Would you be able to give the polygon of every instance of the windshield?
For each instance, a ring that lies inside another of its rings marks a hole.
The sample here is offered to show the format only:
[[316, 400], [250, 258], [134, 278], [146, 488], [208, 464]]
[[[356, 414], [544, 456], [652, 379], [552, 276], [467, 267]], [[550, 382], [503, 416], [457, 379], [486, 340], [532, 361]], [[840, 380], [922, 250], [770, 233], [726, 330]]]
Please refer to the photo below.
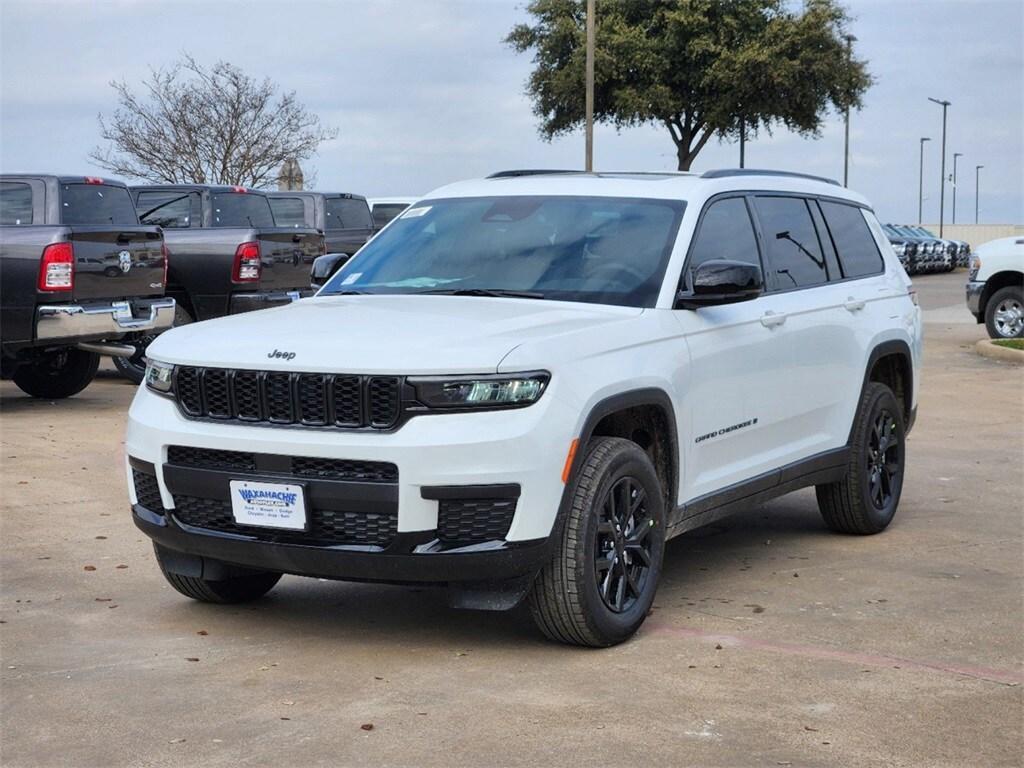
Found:
[[368, 244], [322, 289], [321, 295], [350, 292], [381, 294], [412, 293], [478, 293], [643, 307], [654, 306], [685, 204], [680, 201], [599, 197], [533, 196], [426, 200], [407, 210]]
[[212, 197], [213, 215], [213, 227], [240, 227], [244, 226], [263, 227], [274, 227], [275, 223], [268, 199], [263, 195], [247, 193], [214, 193]]

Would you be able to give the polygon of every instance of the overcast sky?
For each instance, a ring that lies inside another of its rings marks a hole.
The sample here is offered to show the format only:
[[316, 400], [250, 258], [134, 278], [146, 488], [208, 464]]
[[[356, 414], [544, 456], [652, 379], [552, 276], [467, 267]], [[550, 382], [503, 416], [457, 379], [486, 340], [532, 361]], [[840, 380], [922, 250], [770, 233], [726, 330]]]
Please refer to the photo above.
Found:
[[[142, 0], [63, 2], [4, 0], [0, 4], [0, 170], [99, 173], [86, 157], [98, 140], [97, 114], [114, 110], [113, 78], [139, 84], [149, 65], [168, 65], [185, 49], [205, 63], [223, 58], [258, 76], [269, 75], [340, 132], [306, 165], [317, 172], [320, 189], [379, 195], [421, 194], [450, 181], [514, 167], [580, 167], [583, 159], [583, 132], [549, 143], [540, 140], [524, 87], [532, 63], [500, 42], [514, 23], [525, 19], [522, 0], [361, 0], [357, 2], [201, 2]], [[933, 137], [925, 153], [925, 221], [938, 220], [941, 108], [925, 100], [929, 96], [950, 100], [947, 156], [960, 151], [957, 221], [974, 221], [974, 166], [981, 164], [981, 222], [1024, 223], [1024, 3], [1019, 0], [849, 0], [858, 55], [866, 57], [877, 83], [867, 94], [864, 110], [852, 116], [850, 185], [868, 196], [884, 220], [913, 221], [917, 218], [919, 136]], [[747, 145], [747, 165], [842, 177], [843, 130], [840, 116], [831, 115], [819, 140], [804, 139], [782, 130]], [[599, 127], [595, 142], [596, 169], [675, 170], [674, 146], [664, 129], [649, 127], [621, 132]], [[711, 142], [696, 160], [694, 170], [737, 165], [737, 146]], [[947, 189], [946, 216], [949, 221], [952, 189]]]

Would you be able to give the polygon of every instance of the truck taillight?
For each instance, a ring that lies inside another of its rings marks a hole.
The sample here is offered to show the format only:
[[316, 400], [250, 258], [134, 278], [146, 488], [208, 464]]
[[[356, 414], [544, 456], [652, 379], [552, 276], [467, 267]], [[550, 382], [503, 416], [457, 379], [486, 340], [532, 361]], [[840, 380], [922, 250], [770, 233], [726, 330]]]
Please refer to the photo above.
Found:
[[232, 278], [233, 282], [237, 283], [254, 282], [260, 279], [262, 266], [258, 242], [247, 242], [239, 245], [235, 254]]
[[169, 259], [169, 251], [165, 243], [161, 243], [161, 247], [163, 258], [163, 285], [166, 290], [168, 283]]
[[43, 291], [72, 291], [74, 284], [74, 254], [72, 244], [67, 242], [50, 244], [44, 249], [40, 264], [38, 279], [38, 290]]

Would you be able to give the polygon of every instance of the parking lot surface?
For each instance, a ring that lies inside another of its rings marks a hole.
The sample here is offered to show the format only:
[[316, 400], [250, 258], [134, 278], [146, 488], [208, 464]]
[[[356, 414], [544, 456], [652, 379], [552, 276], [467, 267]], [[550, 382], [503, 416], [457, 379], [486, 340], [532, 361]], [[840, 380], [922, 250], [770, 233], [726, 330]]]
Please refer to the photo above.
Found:
[[267, 598], [245, 607], [219, 607], [191, 602], [164, 584], [148, 543], [130, 521], [121, 449], [125, 417], [134, 387], [108, 370], [79, 396], [60, 402], [31, 400], [9, 382], [0, 384], [0, 622], [0, 761], [6, 766], [469, 765], [1020, 766], [1023, 752], [1024, 627], [1021, 493], [1024, 462], [1024, 368], [981, 358], [972, 349], [985, 330], [974, 323], [963, 304], [964, 272], [916, 278], [926, 325], [926, 351], [917, 425], [909, 439], [907, 477], [894, 525], [877, 537], [846, 537], [825, 530], [811, 490], [798, 493], [670, 542], [655, 608], [635, 640], [598, 652], [544, 642], [523, 614], [461, 612], [447, 608], [442, 591], [285, 578]]

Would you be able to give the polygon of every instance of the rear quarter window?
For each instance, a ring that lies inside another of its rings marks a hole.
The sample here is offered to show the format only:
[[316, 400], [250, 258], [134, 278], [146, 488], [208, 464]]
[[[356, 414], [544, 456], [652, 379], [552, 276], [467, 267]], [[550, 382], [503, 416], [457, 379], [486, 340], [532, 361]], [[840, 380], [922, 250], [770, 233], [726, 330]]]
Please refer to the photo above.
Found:
[[60, 206], [62, 224], [69, 225], [96, 226], [110, 225], [117, 226], [138, 226], [139, 220], [127, 188], [102, 184], [70, 183], [61, 185]]
[[29, 225], [33, 223], [33, 204], [31, 187], [27, 184], [18, 182], [0, 182], [0, 225]]
[[819, 204], [838, 257], [843, 276], [848, 278], [869, 276], [881, 273], [884, 269], [883, 259], [866, 220], [860, 208], [851, 205], [821, 200]]

